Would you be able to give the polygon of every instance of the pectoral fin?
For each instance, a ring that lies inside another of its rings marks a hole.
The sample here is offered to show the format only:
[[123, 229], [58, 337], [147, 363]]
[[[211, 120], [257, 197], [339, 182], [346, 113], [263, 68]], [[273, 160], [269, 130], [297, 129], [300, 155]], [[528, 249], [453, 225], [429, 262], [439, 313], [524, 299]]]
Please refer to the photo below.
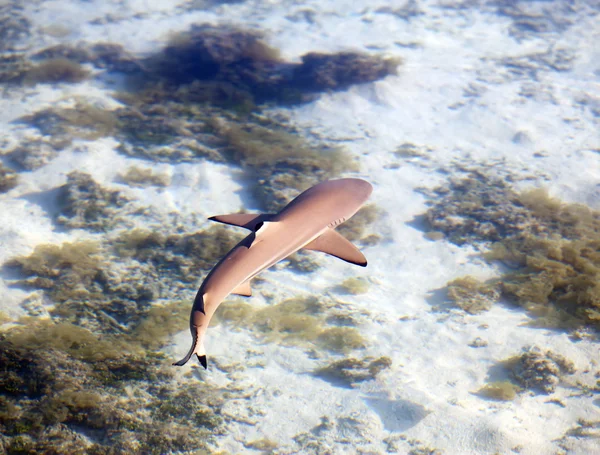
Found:
[[234, 294], [248, 297], [252, 295], [252, 292], [249, 281], [245, 281], [236, 287], [231, 293]]
[[316, 251], [320, 251], [339, 258], [347, 262], [364, 267], [367, 265], [367, 260], [360, 250], [340, 234], [334, 230], [329, 228], [326, 232], [321, 235], [305, 246], [303, 248]]
[[242, 227], [254, 231], [256, 227], [259, 223], [271, 220], [275, 216], [271, 214], [251, 214], [237, 213], [239, 214], [218, 215], [207, 218], [212, 221], [216, 221], [225, 224]]

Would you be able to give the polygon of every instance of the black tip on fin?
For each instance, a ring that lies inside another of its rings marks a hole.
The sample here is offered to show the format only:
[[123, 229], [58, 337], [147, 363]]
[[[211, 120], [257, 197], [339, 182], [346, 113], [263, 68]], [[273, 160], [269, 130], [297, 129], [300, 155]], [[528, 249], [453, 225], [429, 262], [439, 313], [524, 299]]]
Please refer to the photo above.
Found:
[[181, 360], [177, 362], [172, 363], [173, 366], [182, 366], [186, 364], [190, 357], [191, 356], [187, 356]]
[[367, 261], [363, 262], [365, 263], [358, 263], [356, 264], [362, 267], [366, 267], [367, 265]]
[[197, 355], [198, 359], [200, 363], [204, 368], [205, 369], [207, 369], [207, 359], [206, 355], [201, 355], [203, 356]]

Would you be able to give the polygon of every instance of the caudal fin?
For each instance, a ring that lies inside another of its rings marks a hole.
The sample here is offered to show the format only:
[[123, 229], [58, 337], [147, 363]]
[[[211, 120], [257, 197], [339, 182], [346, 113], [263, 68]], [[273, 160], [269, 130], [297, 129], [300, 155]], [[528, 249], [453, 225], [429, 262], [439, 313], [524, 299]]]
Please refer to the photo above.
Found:
[[201, 343], [199, 341], [197, 332], [192, 332], [193, 341], [192, 339], [192, 345], [190, 349], [184, 358], [179, 361], [172, 364], [172, 365], [177, 366], [183, 366], [189, 361], [193, 354], [196, 354], [200, 362], [205, 369], [207, 369], [207, 363], [204, 345]]

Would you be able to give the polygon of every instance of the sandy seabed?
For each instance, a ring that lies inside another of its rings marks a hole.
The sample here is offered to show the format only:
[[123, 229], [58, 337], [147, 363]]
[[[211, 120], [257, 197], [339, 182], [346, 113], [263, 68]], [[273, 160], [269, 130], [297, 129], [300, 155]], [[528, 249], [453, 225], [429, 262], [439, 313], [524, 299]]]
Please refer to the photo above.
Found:
[[[498, 275], [501, 269], [484, 261], [476, 247], [428, 239], [418, 223], [428, 208], [427, 191], [445, 183], [465, 168], [513, 180], [516, 190], [543, 187], [560, 200], [600, 209], [600, 46], [600, 5], [594, 1], [560, 2], [329, 1], [161, 2], [134, 0], [117, 2], [56, 0], [29, 4], [22, 13], [31, 21], [33, 33], [21, 43], [32, 51], [61, 43], [108, 41], [121, 44], [130, 54], [142, 56], [164, 45], [172, 34], [199, 23], [229, 24], [261, 31], [286, 60], [295, 61], [308, 52], [368, 51], [402, 58], [397, 75], [320, 96], [312, 102], [289, 108], [268, 108], [266, 115], [283, 116], [311, 140], [341, 145], [360, 163], [356, 175], [374, 184], [372, 200], [383, 214], [369, 229], [383, 240], [363, 249], [370, 265], [360, 270], [330, 258], [319, 259], [323, 268], [311, 274], [298, 274], [282, 266], [266, 273], [251, 303], [259, 308], [295, 295], [317, 295], [345, 303], [347, 311], [361, 316], [359, 328], [368, 345], [356, 357], [390, 357], [392, 364], [374, 379], [347, 387], [308, 373], [342, 356], [332, 354], [307, 355], [307, 349], [273, 343], [258, 344], [249, 332], [222, 325], [212, 328], [206, 343], [208, 354], [220, 364], [240, 364], [235, 374], [214, 368], [205, 373], [195, 370], [191, 380], [248, 390], [247, 397], [225, 405], [226, 433], [215, 440], [217, 448], [234, 454], [259, 451], [250, 441], [271, 440], [273, 453], [556, 454], [598, 454], [599, 395], [578, 393], [577, 381], [593, 386], [600, 372], [598, 343], [593, 337], [574, 342], [566, 332], [529, 327], [530, 314], [502, 303], [483, 313], [472, 315], [451, 306], [441, 291], [451, 280], [469, 274], [485, 280]], [[56, 206], [53, 190], [65, 183], [67, 173], [76, 170], [88, 173], [102, 186], [119, 190], [160, 214], [178, 213], [183, 221], [256, 207], [235, 166], [204, 161], [189, 163], [142, 163], [171, 177], [166, 188], [132, 188], [117, 181], [120, 171], [141, 161], [119, 153], [116, 139], [106, 137], [94, 140], [77, 140], [39, 169], [20, 172], [18, 185], [0, 196], [0, 263], [30, 252], [41, 243], [59, 244], [93, 236], [86, 231], [61, 229], [53, 222]], [[112, 96], [115, 80], [99, 76], [79, 83], [5, 88], [0, 103], [0, 145], [7, 152], [40, 133], [16, 120], [50, 106], [69, 106], [83, 98], [106, 107], [119, 106]], [[509, 401], [493, 401], [476, 393], [493, 379], [494, 366], [530, 346], [549, 350], [572, 361], [577, 372], [562, 379], [551, 395], [525, 390]], [[30, 291], [12, 286], [10, 275], [0, 280], [1, 309], [14, 319], [26, 313], [20, 306]], [[362, 277], [370, 284], [367, 294], [345, 294], [334, 287], [348, 277]], [[176, 360], [189, 348], [189, 333], [184, 325], [165, 351]], [[408, 143], [420, 152], [409, 156], [394, 153]], [[591, 424], [588, 432], [576, 432], [583, 421]], [[477, 337], [484, 341], [482, 348], [471, 346]]]

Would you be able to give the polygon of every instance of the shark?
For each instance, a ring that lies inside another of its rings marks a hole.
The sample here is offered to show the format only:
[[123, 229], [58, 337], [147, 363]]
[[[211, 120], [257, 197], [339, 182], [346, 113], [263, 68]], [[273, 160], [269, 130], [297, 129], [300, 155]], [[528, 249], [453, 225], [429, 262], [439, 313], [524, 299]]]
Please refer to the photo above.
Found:
[[204, 279], [195, 297], [190, 314], [190, 329], [192, 337], [192, 345], [185, 357], [172, 365], [184, 366], [195, 353], [202, 367], [207, 368], [207, 360], [204, 342], [209, 323], [220, 304], [231, 294], [250, 297], [252, 293], [250, 281], [259, 273], [301, 249], [323, 252], [362, 267], [367, 266], [367, 260], [361, 251], [334, 229], [354, 215], [369, 198], [373, 189], [371, 184], [364, 180], [356, 178], [345, 178], [321, 182], [301, 193], [277, 214], [253, 214], [241, 213], [213, 216], [209, 220], [247, 229], [252, 231], [221, 259]]

